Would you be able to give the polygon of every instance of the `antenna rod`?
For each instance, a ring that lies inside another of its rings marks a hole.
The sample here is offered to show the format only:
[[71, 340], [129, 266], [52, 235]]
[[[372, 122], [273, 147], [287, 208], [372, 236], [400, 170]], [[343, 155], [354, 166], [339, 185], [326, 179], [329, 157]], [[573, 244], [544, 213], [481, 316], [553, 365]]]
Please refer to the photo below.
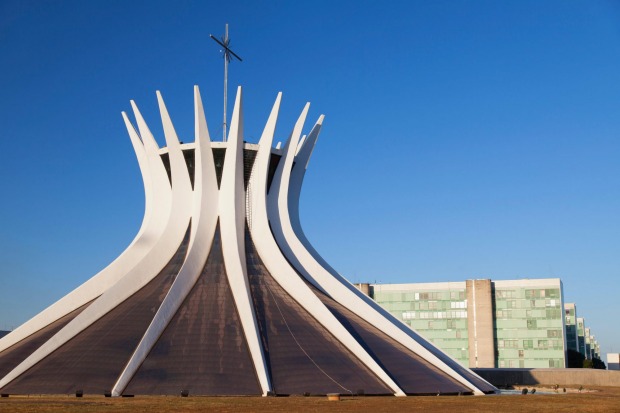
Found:
[[[223, 119], [223, 142], [227, 142], [227, 116], [226, 112], [227, 106], [227, 88], [228, 66], [228, 59], [225, 54], [224, 61], [224, 96]], [[228, 45], [229, 41], [228, 32], [228, 24], [227, 22], [225, 27], [224, 44]]]
[[228, 64], [231, 59], [231, 55], [238, 59], [239, 61], [243, 60], [228, 47], [230, 41], [228, 35], [228, 24], [226, 24], [225, 29], [225, 34], [221, 41], [211, 34], [210, 33], [210, 37], [218, 44], [223, 47], [224, 67], [224, 94], [223, 117], [223, 142], [227, 142], [227, 116], [226, 112], [227, 106], [227, 86], [228, 68]]

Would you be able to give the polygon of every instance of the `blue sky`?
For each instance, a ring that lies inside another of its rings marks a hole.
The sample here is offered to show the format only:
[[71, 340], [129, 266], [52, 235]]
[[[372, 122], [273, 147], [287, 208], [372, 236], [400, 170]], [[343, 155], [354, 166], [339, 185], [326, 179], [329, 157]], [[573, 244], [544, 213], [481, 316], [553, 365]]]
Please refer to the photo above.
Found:
[[212, 137], [221, 137], [222, 60], [208, 33], [221, 35], [228, 21], [234, 50], [245, 59], [230, 66], [231, 97], [236, 85], [243, 85], [246, 141], [257, 142], [277, 91], [285, 93], [277, 136], [284, 141], [306, 100], [312, 102], [306, 131], [321, 113], [327, 117], [305, 181], [300, 207], [306, 234], [325, 258], [351, 281], [402, 282], [460, 281], [469, 278], [507, 279], [561, 277], [566, 301], [575, 302], [605, 351], [620, 351], [618, 284], [620, 268], [620, 3], [601, 1], [435, 1], [431, 2], [297, 1], [158, 2], [154, 1], [4, 1], [0, 5], [0, 128], [3, 187], [0, 214], [0, 330], [16, 327], [110, 263], [129, 243], [140, 226], [144, 200], [138, 167], [120, 115], [134, 98], [162, 145], [163, 141], [154, 90], [161, 90], [182, 141], [193, 140], [192, 85], [200, 85]]

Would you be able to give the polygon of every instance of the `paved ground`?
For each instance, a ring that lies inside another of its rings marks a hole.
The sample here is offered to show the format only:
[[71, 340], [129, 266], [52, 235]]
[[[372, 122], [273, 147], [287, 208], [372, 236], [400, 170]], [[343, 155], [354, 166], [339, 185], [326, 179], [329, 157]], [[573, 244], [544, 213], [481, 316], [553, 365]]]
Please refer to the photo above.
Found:
[[552, 413], [571, 412], [620, 412], [620, 388], [589, 388], [581, 393], [568, 391], [564, 393], [543, 394], [540, 388], [537, 394], [478, 397], [474, 396], [433, 396], [400, 398], [392, 397], [344, 397], [338, 402], [331, 402], [323, 397], [280, 397], [276, 398], [236, 397], [159, 397], [147, 396], [131, 398], [105, 398], [101, 396], [86, 396], [80, 399], [73, 396], [12, 396], [8, 398], [0, 398], [0, 412], [69, 412], [146, 412], [150, 413], [161, 412], [337, 412], [413, 412], [417, 411], [434, 412], [456, 412], [460, 413], [475, 412], [547, 412]]

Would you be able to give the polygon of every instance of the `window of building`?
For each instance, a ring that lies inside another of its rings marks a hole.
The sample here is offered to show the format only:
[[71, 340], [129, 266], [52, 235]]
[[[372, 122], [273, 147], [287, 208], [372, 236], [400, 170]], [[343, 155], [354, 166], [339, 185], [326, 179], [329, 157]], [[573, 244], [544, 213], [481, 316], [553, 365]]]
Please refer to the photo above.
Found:
[[548, 340], [538, 340], [538, 348], [541, 349], [547, 349], [548, 347]]
[[498, 348], [517, 348], [518, 346], [518, 341], [516, 340], [498, 340]]
[[545, 291], [543, 290], [526, 289], [525, 292], [525, 296], [527, 299], [540, 298], [541, 296], [541, 291]]
[[545, 291], [544, 289], [545, 295], [546, 297], [551, 298], [560, 298], [560, 293], [559, 289], [546, 289]]
[[533, 340], [523, 340], [523, 345], [524, 349], [529, 349], [533, 348]]
[[535, 319], [528, 319], [527, 322], [527, 328], [530, 329], [536, 329], [537, 327], [537, 323]]
[[512, 310], [497, 310], [496, 313], [496, 318], [501, 319], [511, 319], [513, 315]]
[[416, 313], [412, 311], [402, 312], [402, 319], [405, 320], [414, 319], [416, 314]]
[[462, 291], [451, 291], [450, 294], [450, 299], [453, 300], [464, 300], [465, 298], [465, 293]]
[[523, 358], [524, 356], [524, 350], [519, 350], [518, 353], [520, 358]]
[[495, 293], [496, 298], [506, 298], [507, 296], [507, 291], [505, 290], [496, 290]]

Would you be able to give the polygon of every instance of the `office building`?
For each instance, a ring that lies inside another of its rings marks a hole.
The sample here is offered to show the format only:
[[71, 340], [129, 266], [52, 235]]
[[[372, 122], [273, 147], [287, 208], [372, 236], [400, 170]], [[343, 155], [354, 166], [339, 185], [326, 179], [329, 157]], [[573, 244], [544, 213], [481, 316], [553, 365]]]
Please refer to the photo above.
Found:
[[480, 280], [470, 280], [458, 282], [398, 284], [370, 284], [366, 286], [371, 297], [393, 314], [465, 366], [470, 367], [558, 368], [566, 366], [566, 341], [563, 296], [561, 279], [529, 279], [504, 281]]
[[585, 335], [586, 337], [585, 323], [585, 319], [582, 317], [577, 317], [577, 331], [579, 351], [585, 358], [589, 358], [586, 350], [586, 342]]
[[566, 336], [567, 350], [579, 351], [578, 337], [577, 326], [577, 316], [576, 318], [577, 311], [575, 303], [567, 303], [564, 305]]

